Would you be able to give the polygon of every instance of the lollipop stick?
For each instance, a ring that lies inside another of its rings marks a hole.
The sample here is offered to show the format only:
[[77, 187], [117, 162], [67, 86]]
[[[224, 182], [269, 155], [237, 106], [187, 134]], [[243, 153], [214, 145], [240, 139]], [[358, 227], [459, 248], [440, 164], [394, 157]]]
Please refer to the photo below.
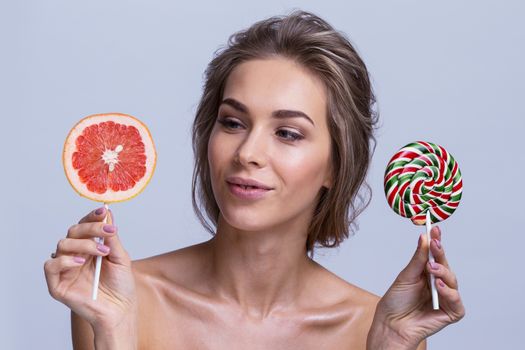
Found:
[[[97, 256], [96, 261], [93, 284], [92, 295], [92, 300], [96, 300], [97, 298], [99, 281], [100, 277], [101, 266], [102, 260], [102, 256]], [[103, 221], [105, 224], [108, 222], [109, 212], [109, 208], [107, 203], [103, 203], [106, 210], [106, 215]], [[104, 238], [102, 237], [95, 237], [95, 242], [99, 244], [104, 244]]]
[[[428, 245], [429, 257], [429, 261], [433, 263], [435, 262], [435, 260], [432, 253], [430, 249], [430, 243], [431, 239], [430, 232], [432, 227], [431, 222], [430, 214], [430, 210], [429, 209], [426, 213], [426, 230]], [[430, 277], [430, 281], [433, 307], [434, 311], [439, 309], [439, 302], [437, 290], [435, 284], [435, 276], [431, 272]]]

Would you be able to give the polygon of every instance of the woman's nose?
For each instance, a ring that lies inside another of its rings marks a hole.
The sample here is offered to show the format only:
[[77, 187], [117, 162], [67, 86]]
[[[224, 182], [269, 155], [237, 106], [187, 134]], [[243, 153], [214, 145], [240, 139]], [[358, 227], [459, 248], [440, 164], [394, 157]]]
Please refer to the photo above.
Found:
[[238, 148], [234, 159], [245, 167], [253, 166], [260, 167], [264, 167], [267, 162], [267, 144], [268, 140], [266, 140], [265, 136], [262, 131], [257, 131], [253, 130], [248, 133]]

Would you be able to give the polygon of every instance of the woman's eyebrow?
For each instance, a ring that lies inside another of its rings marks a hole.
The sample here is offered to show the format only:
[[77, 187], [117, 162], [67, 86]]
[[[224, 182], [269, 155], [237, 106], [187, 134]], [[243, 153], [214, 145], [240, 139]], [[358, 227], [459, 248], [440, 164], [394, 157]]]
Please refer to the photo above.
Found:
[[[310, 122], [314, 126], [316, 125], [309, 116], [303, 112], [294, 110], [277, 110], [272, 113], [272, 117], [277, 118], [293, 118], [295, 117], [304, 118]], [[230, 106], [240, 112], [247, 114], [249, 110], [247, 106], [240, 102], [232, 98], [225, 98], [220, 104], [226, 104]]]

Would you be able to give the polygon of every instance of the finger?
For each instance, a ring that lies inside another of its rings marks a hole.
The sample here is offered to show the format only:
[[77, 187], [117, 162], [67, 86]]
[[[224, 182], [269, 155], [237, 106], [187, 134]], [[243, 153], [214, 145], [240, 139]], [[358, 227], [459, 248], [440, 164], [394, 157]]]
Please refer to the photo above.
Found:
[[113, 235], [117, 232], [117, 228], [113, 225], [100, 222], [88, 222], [84, 223], [78, 224], [72, 226], [68, 229], [67, 238], [84, 238], [105, 237], [103, 238], [109, 237]]
[[[131, 261], [127, 252], [124, 248], [118, 235], [119, 234], [114, 234], [105, 239], [104, 244], [110, 248], [110, 252], [108, 256], [108, 260], [114, 263], [124, 265], [131, 266]], [[113, 215], [111, 209], [109, 212], [108, 223], [113, 224]]]
[[69, 255], [84, 254], [89, 255], [104, 256], [108, 254], [110, 250], [110, 248], [102, 244], [100, 244], [90, 239], [82, 239], [64, 238], [59, 241], [57, 245], [57, 256], [65, 255]]
[[418, 246], [412, 258], [408, 264], [401, 272], [398, 276], [398, 280], [405, 282], [410, 282], [414, 283], [419, 281], [421, 278], [421, 274], [424, 272], [426, 263], [428, 259], [428, 246], [426, 234], [420, 234], [418, 242]]
[[438, 263], [433, 263], [434, 267], [432, 267], [432, 263], [428, 261], [427, 266], [427, 272], [432, 274], [437, 277], [441, 278], [447, 285], [454, 289], [458, 289], [458, 284], [456, 276], [451, 270], [442, 265]]
[[441, 241], [441, 231], [440, 227], [436, 225], [437, 226], [432, 227], [431, 232], [430, 230], [431, 239], [438, 239], [436, 240]]
[[77, 268], [81, 266], [85, 263], [86, 259], [78, 256], [70, 256], [65, 255], [52, 259], [47, 260], [44, 265], [44, 270], [49, 292], [56, 300], [59, 296], [57, 293], [57, 288], [60, 282], [61, 273], [69, 269], [73, 268]]
[[99, 208], [94, 210], [89, 213], [81, 219], [80, 218], [79, 224], [83, 223], [92, 222], [102, 222], [104, 219], [106, 215], [106, 211], [105, 207], [101, 207]]
[[433, 238], [430, 244], [430, 247], [432, 254], [434, 257], [436, 262], [443, 265], [448, 269], [450, 269], [450, 267], [444, 251], [443, 244], [439, 241]]
[[114, 217], [111, 209], [109, 209], [109, 215], [108, 220], [107, 222], [114, 225], [115, 223]]
[[456, 322], [463, 318], [465, 314], [465, 310], [458, 290], [450, 287], [440, 278], [436, 278], [436, 287], [440, 296], [440, 302], [444, 311], [446, 312], [449, 317], [451, 322]]

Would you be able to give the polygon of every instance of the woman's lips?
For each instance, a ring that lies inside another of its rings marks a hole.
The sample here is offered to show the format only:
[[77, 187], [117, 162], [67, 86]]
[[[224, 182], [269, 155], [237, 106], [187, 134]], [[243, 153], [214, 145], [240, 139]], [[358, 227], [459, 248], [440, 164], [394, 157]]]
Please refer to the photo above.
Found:
[[227, 182], [228, 186], [232, 194], [239, 198], [248, 200], [253, 199], [257, 199], [261, 198], [266, 195], [267, 192], [272, 191], [265, 189], [249, 186], [245, 186], [231, 183]]

